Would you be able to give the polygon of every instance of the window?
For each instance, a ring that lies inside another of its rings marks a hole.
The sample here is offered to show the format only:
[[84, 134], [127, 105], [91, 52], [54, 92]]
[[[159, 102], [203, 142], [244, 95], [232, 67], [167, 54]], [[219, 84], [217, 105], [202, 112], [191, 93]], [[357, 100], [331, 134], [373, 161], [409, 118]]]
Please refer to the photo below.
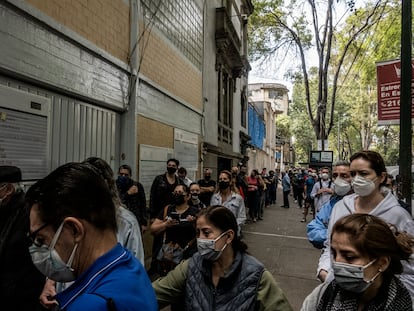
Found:
[[218, 72], [218, 127], [218, 137], [219, 141], [225, 142], [231, 144], [232, 140], [233, 114], [232, 116], [233, 108], [233, 96], [234, 92], [235, 80], [225, 69], [222, 65]]
[[196, 66], [201, 70], [202, 64], [203, 38], [203, 18], [202, 11], [195, 0], [142, 0], [142, 6], [147, 27], [153, 24]]
[[280, 90], [276, 90], [274, 89], [272, 90], [268, 90], [268, 98], [271, 99], [281, 99], [283, 98], [283, 94]]

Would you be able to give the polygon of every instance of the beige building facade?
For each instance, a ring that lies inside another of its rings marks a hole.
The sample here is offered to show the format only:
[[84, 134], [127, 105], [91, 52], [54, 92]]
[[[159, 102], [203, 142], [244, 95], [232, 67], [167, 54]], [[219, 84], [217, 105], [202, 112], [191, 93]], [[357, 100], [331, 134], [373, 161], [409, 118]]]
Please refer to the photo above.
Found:
[[[24, 180], [36, 180], [61, 164], [71, 161], [81, 161], [90, 156], [98, 156], [108, 161], [115, 170], [123, 163], [132, 165], [134, 177], [139, 179], [148, 192], [154, 176], [164, 172], [167, 158], [176, 157], [187, 170], [191, 179], [197, 179], [205, 166], [219, 171], [245, 159], [247, 140], [247, 77], [250, 66], [247, 60], [247, 19], [254, 9], [250, 0], [167, 0], [163, 1], [141, 0], [64, 1], [56, 0], [7, 0], [0, 3], [0, 99], [0, 163], [21, 166]], [[31, 135], [11, 135], [17, 131]]]
[[[288, 114], [289, 99], [288, 94], [289, 91], [285, 85], [278, 83], [252, 83], [248, 85], [249, 104], [254, 108], [252, 113], [256, 113], [265, 123], [263, 137], [263, 142], [260, 147], [252, 145], [248, 150], [248, 158], [249, 156], [248, 166], [249, 170], [256, 169], [260, 171], [264, 168], [271, 170], [283, 170], [285, 166], [289, 165], [291, 153], [290, 148], [290, 141], [286, 139], [283, 141], [277, 138], [277, 127], [276, 116], [279, 114]], [[251, 137], [255, 134], [250, 132]]]

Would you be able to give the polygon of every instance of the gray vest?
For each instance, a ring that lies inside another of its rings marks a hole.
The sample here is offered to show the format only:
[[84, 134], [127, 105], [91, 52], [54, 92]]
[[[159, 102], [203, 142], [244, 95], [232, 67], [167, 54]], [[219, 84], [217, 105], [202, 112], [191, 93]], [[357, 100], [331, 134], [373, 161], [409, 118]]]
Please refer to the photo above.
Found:
[[252, 256], [245, 254], [237, 253], [234, 261], [229, 272], [224, 277], [220, 279], [217, 287], [215, 288], [212, 283], [211, 270], [211, 262], [203, 261], [198, 252], [190, 259], [189, 263], [186, 287], [185, 310], [220, 311], [226, 311], [235, 310], [239, 311], [258, 310], [257, 301], [257, 291], [262, 274], [264, 270], [264, 266]]

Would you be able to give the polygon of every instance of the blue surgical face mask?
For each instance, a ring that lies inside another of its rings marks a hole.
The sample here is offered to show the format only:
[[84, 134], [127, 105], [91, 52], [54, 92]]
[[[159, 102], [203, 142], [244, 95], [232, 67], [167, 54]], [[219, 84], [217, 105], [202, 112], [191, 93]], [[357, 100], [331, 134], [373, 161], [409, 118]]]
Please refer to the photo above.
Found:
[[45, 245], [37, 246], [34, 244], [29, 247], [29, 252], [32, 258], [33, 263], [42, 274], [55, 281], [60, 282], [68, 282], [73, 281], [77, 278], [74, 273], [74, 270], [71, 266], [73, 262], [74, 256], [76, 252], [78, 244], [75, 245], [69, 258], [67, 263], [64, 263], [58, 253], [54, 248], [58, 239], [63, 228], [64, 223], [62, 222], [55, 234], [51, 242], [50, 246]]
[[333, 261], [333, 269], [336, 283], [345, 290], [356, 293], [359, 293], [363, 292], [371, 285], [381, 272], [381, 271], [374, 275], [370, 280], [366, 281], [364, 278], [364, 270], [373, 264], [377, 260], [375, 259], [363, 266], [344, 263]]
[[215, 261], [219, 259], [222, 253], [226, 247], [227, 243], [223, 246], [221, 250], [216, 250], [215, 247], [215, 243], [224, 236], [227, 232], [227, 231], [221, 234], [215, 239], [205, 239], [197, 238], [197, 245], [198, 251], [203, 258], [204, 259], [211, 261]]

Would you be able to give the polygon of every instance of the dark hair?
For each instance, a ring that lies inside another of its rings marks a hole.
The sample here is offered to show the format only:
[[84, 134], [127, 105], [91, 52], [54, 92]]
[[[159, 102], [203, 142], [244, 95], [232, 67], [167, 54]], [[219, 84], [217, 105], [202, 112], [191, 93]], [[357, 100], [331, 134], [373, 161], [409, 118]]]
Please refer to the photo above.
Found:
[[39, 210], [39, 216], [43, 222], [51, 225], [56, 229], [66, 217], [72, 216], [87, 221], [98, 229], [103, 230], [108, 229], [117, 230], [116, 213], [110, 190], [97, 169], [86, 163], [76, 163], [72, 162], [63, 165], [54, 170], [47, 176], [31, 186], [26, 195], [26, 201], [30, 208], [37, 203]]
[[205, 217], [206, 221], [223, 232], [230, 230], [234, 230], [234, 238], [231, 244], [234, 252], [240, 251], [239, 252], [245, 253], [247, 249], [247, 245], [242, 241], [238, 235], [238, 225], [235, 217], [232, 211], [225, 207], [218, 205], [214, 205], [201, 210], [196, 217]]
[[187, 185], [183, 184], [178, 184], [175, 186], [174, 191], [175, 189], [176, 188], [180, 186], [183, 187], [184, 191], [187, 193], [189, 193], [189, 187]]
[[189, 188], [190, 190], [191, 186], [196, 185], [200, 186], [199, 185], [197, 182], [193, 182], [189, 185], [188, 189]]
[[120, 173], [121, 169], [125, 169], [128, 170], [130, 176], [131, 174], [132, 176], [132, 170], [130, 166], [126, 164], [124, 164], [120, 166], [118, 170], [118, 173]]
[[169, 162], [174, 162], [178, 168], [180, 162], [176, 159], [175, 158], [171, 158], [167, 160], [166, 164], [168, 165]]
[[[108, 163], [104, 160], [100, 158], [96, 157], [90, 157], [85, 160], [81, 163], [86, 163], [91, 165], [96, 168], [99, 172], [101, 176], [105, 181], [111, 193], [115, 206], [117, 207], [121, 205], [121, 201], [119, 197], [118, 190], [114, 178], [114, 174], [112, 169]], [[126, 165], [122, 165], [118, 170], [125, 169], [129, 170], [129, 174], [131, 174], [130, 166]]]
[[400, 274], [403, 270], [401, 260], [408, 260], [413, 251], [414, 242], [413, 237], [405, 233], [399, 232], [391, 227], [384, 221], [378, 217], [367, 214], [353, 214], [340, 218], [335, 224], [332, 231], [331, 240], [334, 233], [344, 233], [348, 235], [349, 239], [355, 248], [362, 254], [369, 257], [370, 259], [374, 259], [385, 256], [390, 258], [390, 263], [388, 268], [384, 273], [385, 276], [390, 277], [395, 274]]
[[382, 173], [387, 172], [386, 169], [384, 161], [381, 155], [377, 152], [369, 150], [363, 150], [352, 155], [350, 159], [351, 162], [355, 160], [355, 159], [362, 158], [370, 163], [370, 168], [374, 170], [375, 171], [377, 176], [381, 176]]
[[177, 172], [178, 173], [183, 174], [187, 174], [187, 170], [183, 167], [180, 167]]

